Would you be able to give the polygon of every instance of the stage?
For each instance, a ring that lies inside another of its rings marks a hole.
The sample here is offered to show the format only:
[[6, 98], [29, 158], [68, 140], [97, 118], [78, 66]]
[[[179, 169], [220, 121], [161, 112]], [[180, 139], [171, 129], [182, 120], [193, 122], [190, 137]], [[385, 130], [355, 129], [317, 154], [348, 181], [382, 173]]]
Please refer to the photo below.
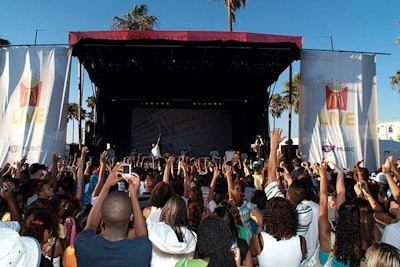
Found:
[[267, 135], [269, 88], [293, 61], [299, 60], [303, 38], [299, 36], [287, 36], [239, 32], [179, 31], [103, 31], [99, 32], [69, 32], [69, 44], [73, 46], [73, 54], [85, 68], [97, 89], [96, 102], [97, 122], [92, 126], [93, 136], [86, 141], [87, 145], [94, 146], [100, 151], [104, 150], [107, 143], [114, 145], [118, 156], [129, 155], [134, 148], [143, 153], [148, 153], [152, 143], [156, 142], [158, 134], [162, 133], [161, 151], [177, 154], [182, 150], [190, 147], [194, 156], [207, 156], [212, 148], [216, 147], [221, 153], [232, 146], [236, 150], [247, 152], [254, 141], [257, 134]]

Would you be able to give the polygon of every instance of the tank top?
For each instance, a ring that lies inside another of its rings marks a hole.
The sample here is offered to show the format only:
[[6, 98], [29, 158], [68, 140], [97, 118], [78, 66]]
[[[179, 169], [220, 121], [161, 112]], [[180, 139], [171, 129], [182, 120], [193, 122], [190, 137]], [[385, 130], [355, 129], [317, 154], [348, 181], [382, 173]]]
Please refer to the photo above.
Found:
[[302, 255], [300, 237], [297, 235], [287, 240], [282, 240], [278, 241], [273, 237], [269, 234], [265, 232], [261, 232], [264, 244], [261, 253], [257, 257], [259, 263], [259, 267], [274, 266], [288, 266], [286, 267], [295, 266], [299, 266], [302, 260]]

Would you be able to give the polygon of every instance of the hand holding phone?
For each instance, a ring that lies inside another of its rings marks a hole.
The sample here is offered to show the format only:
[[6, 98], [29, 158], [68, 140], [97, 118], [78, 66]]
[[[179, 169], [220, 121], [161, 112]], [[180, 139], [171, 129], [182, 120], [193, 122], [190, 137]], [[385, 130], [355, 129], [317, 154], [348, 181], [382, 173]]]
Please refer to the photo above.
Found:
[[122, 177], [125, 178], [129, 178], [131, 175], [131, 165], [129, 164], [123, 164], [122, 167]]

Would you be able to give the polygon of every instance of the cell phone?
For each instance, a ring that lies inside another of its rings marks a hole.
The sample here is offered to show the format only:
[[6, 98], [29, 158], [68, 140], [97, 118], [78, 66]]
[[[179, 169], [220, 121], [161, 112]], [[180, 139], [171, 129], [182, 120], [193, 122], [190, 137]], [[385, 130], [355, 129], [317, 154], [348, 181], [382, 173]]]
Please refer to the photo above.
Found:
[[284, 168], [280, 167], [277, 167], [277, 172], [284, 173]]
[[124, 164], [122, 167], [122, 176], [125, 178], [129, 178], [131, 175], [131, 165], [129, 164]]
[[305, 162], [305, 161], [301, 163], [301, 166], [305, 168], [306, 167], [308, 166], [308, 162]]
[[358, 181], [358, 184], [362, 187], [364, 187], [366, 184], [366, 182], [364, 181]]

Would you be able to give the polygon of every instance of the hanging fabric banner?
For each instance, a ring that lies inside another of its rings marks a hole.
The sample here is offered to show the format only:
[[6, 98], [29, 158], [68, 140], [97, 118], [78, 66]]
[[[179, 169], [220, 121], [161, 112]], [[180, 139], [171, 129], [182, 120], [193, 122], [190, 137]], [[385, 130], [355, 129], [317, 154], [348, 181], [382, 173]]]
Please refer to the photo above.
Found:
[[299, 140], [300, 152], [303, 158], [311, 163], [318, 163], [324, 158], [335, 163], [342, 168], [353, 168], [357, 160], [365, 159], [361, 166], [368, 168], [370, 172], [377, 169], [379, 161], [379, 149], [377, 133], [377, 117], [376, 68], [375, 55], [360, 53], [346, 52], [305, 50], [301, 52], [300, 74], [301, 84], [299, 118]]
[[12, 47], [0, 49], [0, 130], [0, 162], [2, 167], [6, 163], [14, 164], [26, 155], [28, 163], [37, 163], [51, 164], [53, 153], [64, 155], [66, 148], [67, 114], [68, 108], [71, 54], [72, 48], [63, 46], [64, 47]]

